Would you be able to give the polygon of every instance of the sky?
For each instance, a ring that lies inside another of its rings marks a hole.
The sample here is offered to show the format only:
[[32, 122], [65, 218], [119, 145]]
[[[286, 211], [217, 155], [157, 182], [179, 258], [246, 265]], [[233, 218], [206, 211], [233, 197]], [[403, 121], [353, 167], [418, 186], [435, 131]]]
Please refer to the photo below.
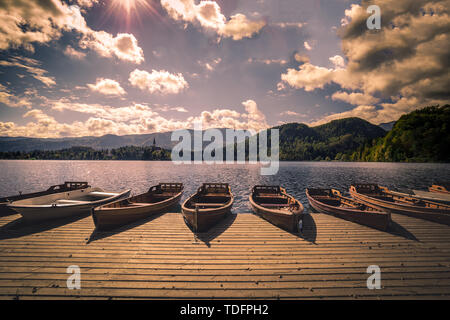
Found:
[[[57, 0], [0, 0], [0, 136], [52, 137], [118, 135], [152, 133], [192, 128], [195, 121], [202, 121], [204, 128], [227, 128], [259, 130], [291, 122], [299, 122], [314, 126], [345, 117], [359, 117], [376, 124], [397, 120], [401, 115], [422, 107], [448, 103], [450, 83], [450, 20], [449, 16], [450, 0], [388, 0], [366, 1], [329, 0]], [[366, 20], [373, 14], [366, 9], [373, 3], [380, 7], [381, 29], [368, 29]]]

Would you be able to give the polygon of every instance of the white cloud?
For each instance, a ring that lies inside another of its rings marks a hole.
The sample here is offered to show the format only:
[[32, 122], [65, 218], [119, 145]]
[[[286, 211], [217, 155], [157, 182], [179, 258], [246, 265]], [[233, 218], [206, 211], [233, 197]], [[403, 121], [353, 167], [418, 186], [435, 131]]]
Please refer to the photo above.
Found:
[[146, 71], [136, 69], [130, 73], [129, 80], [132, 85], [139, 88], [143, 90], [149, 91], [150, 93], [169, 94], [176, 94], [189, 87], [188, 83], [185, 80], [181, 73], [176, 74], [172, 74], [164, 70], [158, 71], [154, 70], [150, 73]]
[[171, 18], [175, 20], [193, 23], [197, 23], [205, 29], [216, 32], [219, 36], [230, 37], [234, 40], [240, 40], [244, 38], [250, 38], [264, 27], [266, 23], [262, 20], [256, 21], [249, 20], [245, 15], [238, 13], [232, 16], [227, 20], [226, 18], [221, 12], [220, 6], [214, 1], [201, 1], [197, 4], [195, 4], [194, 0], [161, 0], [161, 4], [168, 13]]
[[291, 86], [295, 88], [302, 88], [306, 91], [312, 91], [318, 88], [323, 88], [327, 84], [332, 82], [335, 76], [336, 70], [334, 69], [328, 69], [323, 67], [319, 67], [307, 62], [300, 66], [299, 70], [293, 69], [287, 69], [287, 73], [281, 75], [281, 80], [287, 83]]
[[306, 40], [304, 43], [304, 48], [309, 51], [311, 51], [313, 49], [312, 44], [309, 44]]
[[332, 96], [332, 100], [340, 100], [349, 103], [353, 105], [365, 105], [374, 104], [379, 102], [379, 99], [367, 94], [354, 92], [350, 93], [345, 92], [341, 91], [337, 91], [339, 92], [335, 92]]
[[334, 56], [329, 58], [329, 59], [333, 64], [335, 68], [344, 68], [345, 66], [345, 61], [343, 57], [338, 55], [336, 55]]
[[97, 78], [96, 83], [94, 84], [87, 84], [88, 87], [93, 91], [94, 91], [107, 95], [122, 95], [126, 93], [125, 91], [116, 80], [101, 78]]
[[256, 34], [267, 24], [263, 21], [254, 21], [248, 20], [246, 16], [242, 14], [237, 14], [230, 17], [232, 18], [220, 29], [219, 34], [220, 34], [226, 37], [230, 37], [234, 40], [240, 40], [244, 38], [251, 38], [255, 34]]
[[306, 116], [302, 114], [294, 111], [289, 110], [285, 111], [279, 114], [282, 116], [288, 116], [298, 117], [302, 117]]
[[110, 34], [103, 31], [99, 31], [97, 32], [90, 32], [86, 34], [80, 42], [80, 47], [85, 48], [90, 48], [97, 52], [100, 56], [108, 57], [115, 56], [120, 59], [138, 64], [142, 63], [144, 59], [143, 49], [138, 46], [137, 40], [132, 34], [122, 33], [114, 37]]
[[[265, 115], [259, 109], [255, 101], [249, 100], [242, 102], [246, 112], [241, 113], [231, 109], [216, 109], [212, 111], [202, 111], [198, 117], [191, 116], [183, 121], [174, 120], [162, 116], [148, 105], [138, 104], [122, 107], [113, 107], [106, 105], [71, 102], [67, 99], [62, 99], [55, 101], [50, 101], [51, 111], [63, 112], [68, 111], [81, 113], [90, 116], [86, 121], [75, 121], [71, 123], [60, 123], [52, 116], [39, 109], [33, 109], [25, 113], [23, 117], [31, 121], [23, 125], [18, 125], [13, 122], [0, 122], [0, 136], [52, 137], [63, 137], [72, 136], [76, 137], [92, 135], [97, 136], [108, 134], [114, 134], [121, 135], [171, 131], [180, 129], [193, 128], [195, 123], [201, 121], [204, 129], [211, 128], [251, 129], [257, 131], [268, 128]], [[185, 113], [185, 107], [168, 107], [167, 110], [174, 110]], [[166, 107], [162, 107], [161, 110], [165, 111]]]

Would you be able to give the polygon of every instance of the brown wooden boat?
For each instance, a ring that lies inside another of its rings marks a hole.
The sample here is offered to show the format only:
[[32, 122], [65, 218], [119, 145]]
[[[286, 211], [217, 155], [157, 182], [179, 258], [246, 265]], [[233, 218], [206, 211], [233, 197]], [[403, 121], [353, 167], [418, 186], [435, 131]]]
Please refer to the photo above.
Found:
[[450, 194], [450, 183], [446, 183], [448, 184], [434, 184], [427, 189], [431, 192], [447, 194]]
[[184, 188], [182, 183], [160, 183], [157, 185], [153, 186], [145, 193], [130, 197], [126, 199], [110, 203], [93, 209], [92, 212], [92, 217], [95, 225], [98, 230], [109, 229], [125, 225], [161, 212], [179, 203]]
[[388, 188], [374, 184], [352, 184], [350, 188], [350, 193], [353, 198], [369, 206], [393, 213], [397, 213], [445, 224], [450, 225], [450, 205], [416, 198], [415, 197], [403, 196], [390, 192]]
[[66, 181], [62, 184], [50, 186], [47, 190], [32, 193], [22, 194], [20, 191], [18, 195], [9, 196], [0, 198], [0, 214], [14, 214], [17, 213], [6, 205], [10, 204], [14, 201], [17, 201], [47, 195], [56, 193], [65, 192], [76, 190], [83, 189], [90, 187], [87, 182]]
[[250, 203], [255, 214], [260, 216], [271, 223], [283, 229], [293, 232], [301, 232], [302, 226], [303, 213], [304, 209], [302, 204], [292, 196], [286, 193], [285, 189], [279, 186], [265, 186], [259, 185], [252, 188], [249, 198]]
[[306, 195], [312, 208], [319, 212], [328, 214], [363, 225], [382, 230], [387, 230], [391, 222], [391, 214], [387, 212], [366, 205], [347, 197], [342, 196], [338, 190], [333, 189], [309, 188], [306, 191]]
[[182, 204], [182, 213], [186, 221], [192, 228], [194, 232], [202, 232], [206, 231], [230, 213], [234, 201], [234, 197], [228, 184], [226, 183], [204, 183], [199, 189]]

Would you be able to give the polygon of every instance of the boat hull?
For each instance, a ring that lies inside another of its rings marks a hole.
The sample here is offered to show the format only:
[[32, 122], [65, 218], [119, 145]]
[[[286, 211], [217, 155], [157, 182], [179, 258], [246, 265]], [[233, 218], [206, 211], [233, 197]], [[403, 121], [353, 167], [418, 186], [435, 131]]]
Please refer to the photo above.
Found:
[[293, 233], [296, 233], [301, 231], [299, 226], [300, 222], [303, 218], [303, 213], [304, 209], [302, 204], [291, 196], [287, 194], [283, 188], [279, 188], [281, 194], [287, 198], [290, 198], [292, 202], [298, 206], [298, 210], [286, 211], [288, 210], [271, 209], [263, 206], [256, 202], [253, 198], [254, 195], [252, 191], [249, 197], [249, 201], [251, 206], [254, 213], [267, 221], [272, 224], [278, 227]]
[[421, 207], [407, 204], [388, 201], [365, 194], [359, 193], [354, 186], [351, 186], [349, 191], [351, 196], [359, 202], [378, 209], [392, 213], [400, 214], [448, 225], [450, 225], [450, 210], [444, 209], [449, 206], [441, 204], [436, 203], [434, 208], [432, 207]]
[[340, 218], [346, 220], [370, 227], [385, 231], [388, 229], [392, 222], [391, 218], [391, 214], [386, 212], [384, 213], [370, 211], [351, 209], [343, 208], [329, 205], [319, 201], [310, 195], [307, 188], [306, 193], [309, 202], [312, 208], [318, 212], [327, 214], [335, 216]]
[[273, 212], [276, 210], [268, 210], [263, 207], [256, 205], [253, 202], [251, 205], [254, 213], [272, 224], [283, 229], [294, 233], [299, 232], [299, 223], [303, 217], [302, 212], [295, 214], [291, 214], [279, 212]]
[[162, 212], [178, 204], [183, 193], [181, 192], [174, 197], [162, 202], [149, 204], [131, 203], [128, 207], [110, 208], [101, 208], [92, 210], [92, 216], [95, 226], [99, 230], [104, 230], [111, 229], [137, 221]]
[[204, 211], [200, 209], [196, 218], [195, 215], [196, 215], [195, 210], [184, 208], [182, 209], [182, 213], [184, 218], [189, 225], [193, 227], [196, 232], [204, 232], [208, 230], [222, 220], [228, 215], [231, 214], [231, 209], [232, 205], [216, 210], [210, 211]]

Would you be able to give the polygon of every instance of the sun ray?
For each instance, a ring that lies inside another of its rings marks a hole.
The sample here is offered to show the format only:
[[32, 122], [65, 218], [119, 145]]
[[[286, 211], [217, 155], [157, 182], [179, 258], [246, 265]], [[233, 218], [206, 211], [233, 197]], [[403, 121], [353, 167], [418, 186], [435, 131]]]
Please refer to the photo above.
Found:
[[156, 10], [155, 6], [159, 5], [155, 3], [155, 0], [111, 0], [108, 5], [106, 12], [107, 17], [109, 18], [113, 16], [118, 20], [120, 24], [125, 24], [126, 28], [130, 28], [131, 24], [136, 21], [141, 24], [143, 15], [150, 15], [159, 19], [163, 19], [157, 9]]

